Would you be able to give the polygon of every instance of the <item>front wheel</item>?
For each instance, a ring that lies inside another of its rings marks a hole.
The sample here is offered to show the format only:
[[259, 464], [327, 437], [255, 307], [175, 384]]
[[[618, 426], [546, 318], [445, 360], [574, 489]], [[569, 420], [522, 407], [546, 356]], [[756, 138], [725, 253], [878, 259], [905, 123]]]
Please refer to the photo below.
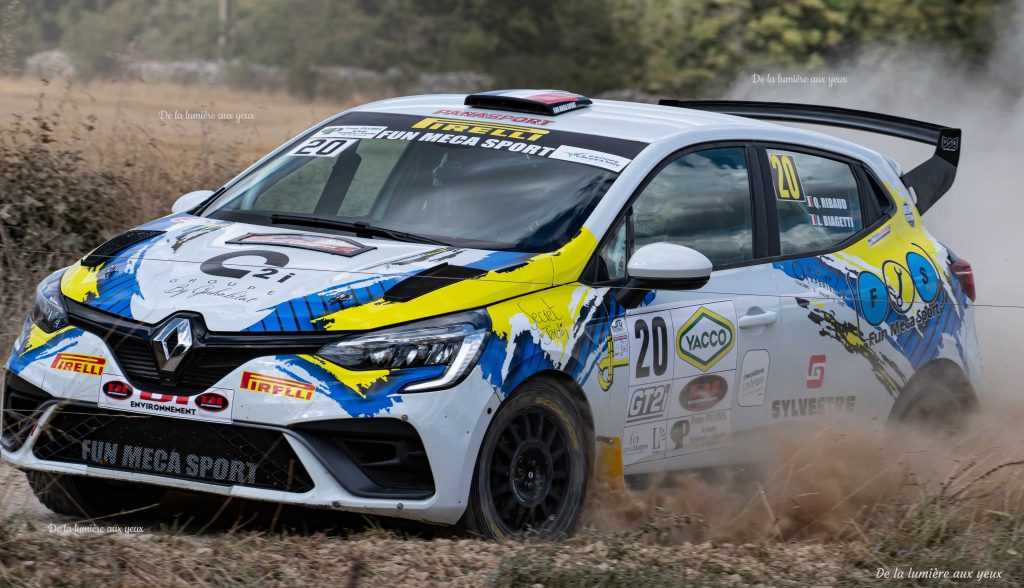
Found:
[[589, 437], [580, 409], [568, 392], [554, 382], [539, 380], [526, 384], [510, 396], [498, 410], [484, 438], [476, 464], [468, 508], [463, 520], [466, 530], [492, 539], [503, 540], [515, 538], [559, 539], [572, 532], [582, 508], [590, 466]]
[[31, 489], [38, 500], [50, 510], [59, 514], [80, 517], [93, 518], [138, 510], [158, 503], [165, 493], [163, 488], [156, 486], [121, 482], [41, 471], [25, 471]]

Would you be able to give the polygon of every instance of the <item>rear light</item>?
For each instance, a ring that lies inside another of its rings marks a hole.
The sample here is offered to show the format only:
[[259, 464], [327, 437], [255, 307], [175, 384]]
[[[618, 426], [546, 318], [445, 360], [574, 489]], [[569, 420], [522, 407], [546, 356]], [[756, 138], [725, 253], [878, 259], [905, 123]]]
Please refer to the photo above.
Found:
[[969, 262], [961, 258], [952, 261], [951, 268], [952, 272], [960, 282], [962, 288], [967, 296], [972, 302], [975, 301], [976, 293], [973, 271]]

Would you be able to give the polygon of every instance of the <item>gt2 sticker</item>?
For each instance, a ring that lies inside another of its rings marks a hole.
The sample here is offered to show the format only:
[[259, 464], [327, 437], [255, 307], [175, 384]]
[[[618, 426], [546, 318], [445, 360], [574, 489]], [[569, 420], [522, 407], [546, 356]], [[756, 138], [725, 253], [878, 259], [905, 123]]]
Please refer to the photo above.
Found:
[[336, 157], [357, 141], [356, 139], [345, 139], [334, 137], [326, 137], [319, 136], [308, 139], [287, 154], [291, 156], [314, 157]]
[[671, 383], [666, 382], [633, 388], [630, 392], [626, 421], [628, 424], [655, 419], [664, 419], [665, 411], [672, 387]]
[[103, 374], [107, 360], [105, 358], [78, 354], [61, 352], [56, 354], [50, 366], [53, 369], [89, 375], [99, 376]]
[[204, 393], [195, 395], [176, 395], [151, 392], [136, 389], [124, 380], [122, 376], [114, 374], [105, 374], [101, 379], [98, 407], [129, 412], [223, 423], [232, 423], [231, 410], [234, 392], [230, 389], [212, 388]]
[[804, 192], [798, 172], [792, 156], [773, 152], [769, 152], [769, 158], [772, 171], [773, 186], [778, 200], [789, 201], [799, 201], [804, 199]]

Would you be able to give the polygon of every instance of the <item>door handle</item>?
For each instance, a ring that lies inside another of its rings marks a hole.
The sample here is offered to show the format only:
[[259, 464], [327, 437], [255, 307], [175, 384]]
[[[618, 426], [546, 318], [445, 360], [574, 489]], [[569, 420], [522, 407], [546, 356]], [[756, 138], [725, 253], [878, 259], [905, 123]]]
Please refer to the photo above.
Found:
[[772, 324], [778, 320], [778, 313], [774, 311], [763, 311], [756, 314], [746, 314], [740, 317], [737, 322], [740, 328], [750, 328]]

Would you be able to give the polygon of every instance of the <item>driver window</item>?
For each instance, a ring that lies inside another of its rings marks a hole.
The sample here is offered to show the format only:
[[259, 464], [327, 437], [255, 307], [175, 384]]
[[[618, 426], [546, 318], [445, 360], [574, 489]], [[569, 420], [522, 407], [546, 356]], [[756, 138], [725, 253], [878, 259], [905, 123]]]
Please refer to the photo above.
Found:
[[717, 266], [753, 259], [753, 218], [751, 193], [745, 147], [737, 146], [716, 148], [693, 152], [678, 157], [661, 170], [645, 188], [633, 205], [633, 251], [649, 243], [666, 242], [687, 246], [704, 254]]

